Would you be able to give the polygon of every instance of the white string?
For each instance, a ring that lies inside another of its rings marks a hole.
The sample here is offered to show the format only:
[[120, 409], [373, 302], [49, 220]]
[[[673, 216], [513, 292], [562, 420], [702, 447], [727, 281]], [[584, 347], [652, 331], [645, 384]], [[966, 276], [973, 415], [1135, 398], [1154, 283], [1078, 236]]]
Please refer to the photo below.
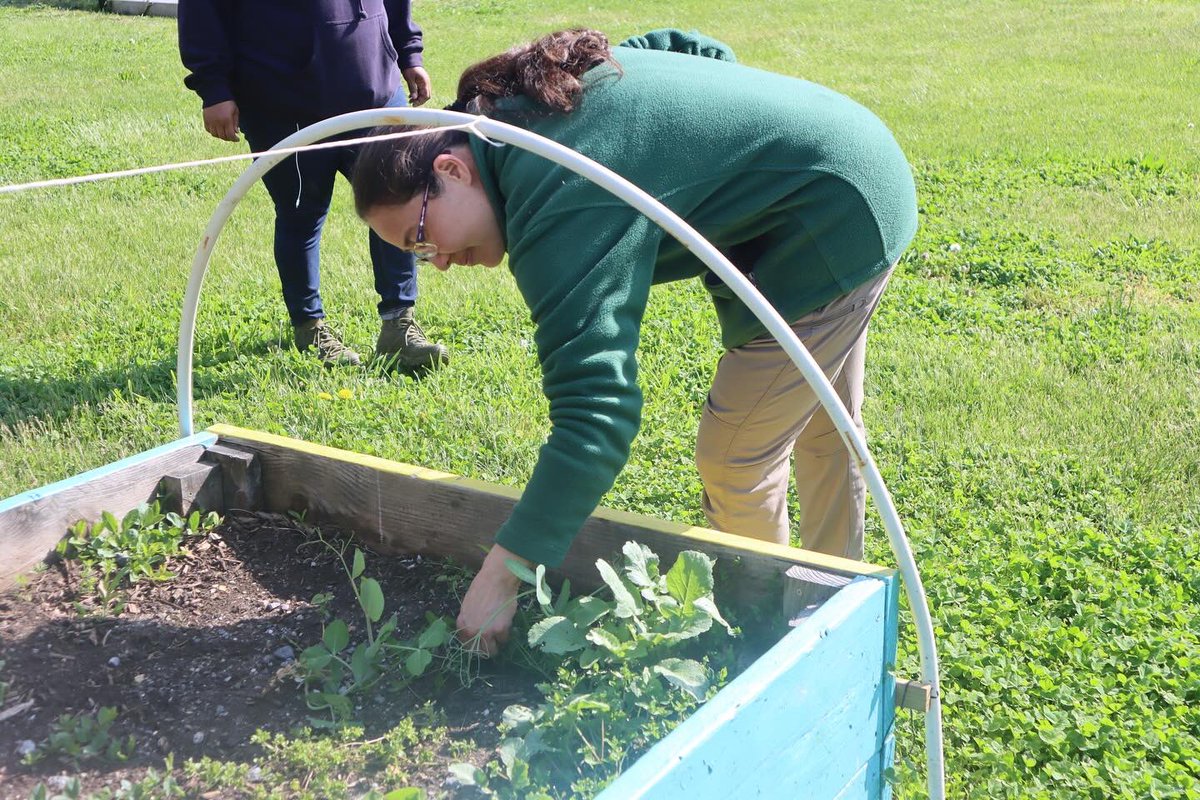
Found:
[[208, 165], [256, 159], [265, 155], [286, 155], [309, 151], [357, 145], [373, 141], [407, 138], [448, 130], [468, 130], [493, 145], [498, 145], [479, 132], [476, 127], [478, 119], [471, 122], [434, 129], [424, 129], [366, 136], [292, 147], [272, 149], [268, 151], [244, 153], [215, 158], [150, 166], [110, 172], [0, 186], [0, 195], [37, 189], [97, 182], [104, 180], [171, 171]]

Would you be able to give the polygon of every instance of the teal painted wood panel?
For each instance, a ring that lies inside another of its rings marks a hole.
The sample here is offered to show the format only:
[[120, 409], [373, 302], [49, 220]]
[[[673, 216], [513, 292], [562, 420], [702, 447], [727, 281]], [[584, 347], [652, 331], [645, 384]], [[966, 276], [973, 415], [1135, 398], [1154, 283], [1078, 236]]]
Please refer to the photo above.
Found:
[[886, 781], [884, 774], [885, 770], [892, 765], [894, 756], [894, 735], [888, 735], [882, 749], [871, 757], [832, 800], [888, 800], [892, 797], [891, 784]]
[[201, 432], [176, 440], [91, 470], [76, 475], [51, 484], [0, 500], [0, 513], [77, 488], [122, 471], [169, 454], [181, 449], [194, 446], [208, 447], [217, 443], [217, 435], [206, 432]]
[[[895, 665], [897, 650], [901, 581], [899, 575], [894, 574], [881, 578], [887, 585], [886, 617], [883, 625], [884, 645], [883, 684], [881, 688], [884, 697], [894, 698], [896, 680], [895, 675]], [[894, 729], [896, 707], [894, 702], [887, 702], [879, 721], [878, 741], [884, 742]]]
[[[885, 663], [895, 656], [884, 652], [889, 637], [883, 628], [889, 618], [890, 581], [860, 577], [842, 589], [687, 720], [649, 751], [595, 800], [722, 800], [733, 798], [834, 798], [845, 792], [858, 774], [871, 778], [865, 766], [884, 748], [880, 721], [893, 701], [890, 693], [884, 698]], [[877, 798], [866, 786], [862, 795], [843, 795]]]

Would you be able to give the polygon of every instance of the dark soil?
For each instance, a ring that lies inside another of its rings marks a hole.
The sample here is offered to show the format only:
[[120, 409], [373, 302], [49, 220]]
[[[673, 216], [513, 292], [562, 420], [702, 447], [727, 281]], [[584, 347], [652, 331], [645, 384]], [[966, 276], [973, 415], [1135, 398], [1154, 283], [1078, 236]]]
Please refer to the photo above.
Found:
[[[162, 768], [164, 756], [174, 753], [177, 779], [183, 780], [179, 764], [201, 756], [249, 764], [263, 752], [249, 740], [258, 729], [286, 733], [306, 724], [309, 716], [301, 689], [292, 676], [289, 655], [321, 640], [322, 616], [310, 601], [320, 591], [334, 594], [330, 609], [336, 618], [363, 623], [341, 561], [325, 545], [283, 517], [235, 511], [213, 532], [192, 540], [189, 554], [172, 565], [177, 577], [163, 584], [137, 584], [123, 613], [117, 616], [81, 616], [77, 609], [79, 576], [76, 564], [59, 562], [32, 576], [28, 584], [0, 596], [0, 680], [9, 683], [0, 711], [0, 800], [28, 798], [34, 786], [60, 775], [80, 775], [87, 793], [143, 778], [148, 767]], [[440, 744], [442, 762], [413, 767], [408, 785], [423, 787], [433, 796], [447, 796], [447, 763], [468, 760], [480, 765], [492, 755], [497, 739], [494, 724], [509, 703], [536, 704], [535, 676], [485, 662], [483, 679], [465, 690], [454, 680], [428, 678], [365, 699], [355, 717], [367, 738], [384, 734], [395, 722], [432, 699], [457, 746], [451, 758], [449, 740]], [[400, 637], [411, 637], [426, 625], [426, 612], [453, 617], [458, 605], [455, 581], [437, 578], [455, 574], [455, 568], [420, 558], [385, 557], [368, 553], [366, 574], [380, 581], [387, 601], [385, 616], [398, 613]], [[19, 748], [46, 740], [60, 714], [94, 713], [106, 705], [120, 712], [112, 733], [136, 737], [136, 753], [125, 762], [66, 762], [49, 758], [26, 767]], [[371, 786], [371, 775], [361, 775], [361, 791], [349, 792], [356, 797]], [[188, 796], [221, 796], [192, 785]]]

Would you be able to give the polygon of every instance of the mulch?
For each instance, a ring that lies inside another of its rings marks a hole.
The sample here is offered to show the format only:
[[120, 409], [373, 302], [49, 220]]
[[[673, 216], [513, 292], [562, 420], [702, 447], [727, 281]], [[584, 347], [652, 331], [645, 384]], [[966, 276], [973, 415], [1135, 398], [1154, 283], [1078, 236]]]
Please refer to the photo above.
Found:
[[[320, 592], [334, 595], [329, 609], [340, 619], [362, 621], [347, 575], [334, 553], [301, 525], [277, 515], [233, 511], [216, 530], [192, 540], [187, 554], [171, 566], [177, 577], [165, 583], [135, 585], [121, 615], [80, 615], [78, 565], [56, 560], [23, 585], [0, 595], [0, 680], [9, 684], [0, 711], [0, 800], [26, 799], [37, 784], [64, 774], [81, 776], [88, 792], [145, 776], [147, 766], [161, 769], [165, 755], [174, 754], [176, 764], [202, 756], [248, 764], [262, 753], [249, 739], [257, 730], [285, 733], [306, 724], [310, 713], [291, 671], [291, 656], [321, 639], [322, 616], [310, 600]], [[491, 756], [498, 741], [494, 723], [510, 703], [536, 704], [535, 676], [484, 661], [484, 680], [465, 690], [454, 680], [425, 679], [366, 699], [354, 716], [368, 737], [386, 732], [396, 721], [432, 699], [444, 714], [451, 738], [460, 741], [454, 759], [418, 768], [411, 782], [437, 796], [456, 794], [447, 778], [446, 764], [465, 759], [481, 764]], [[454, 617], [459, 603], [453, 567], [418, 557], [386, 557], [367, 553], [367, 574], [381, 582], [387, 604], [384, 617], [398, 613], [400, 637], [413, 636], [426, 624], [426, 613]], [[73, 764], [48, 758], [31, 766], [22, 763], [21, 748], [45, 740], [60, 714], [94, 713], [106, 705], [120, 712], [112, 732], [136, 737], [136, 753], [125, 762]], [[343, 534], [323, 529], [326, 540]]]

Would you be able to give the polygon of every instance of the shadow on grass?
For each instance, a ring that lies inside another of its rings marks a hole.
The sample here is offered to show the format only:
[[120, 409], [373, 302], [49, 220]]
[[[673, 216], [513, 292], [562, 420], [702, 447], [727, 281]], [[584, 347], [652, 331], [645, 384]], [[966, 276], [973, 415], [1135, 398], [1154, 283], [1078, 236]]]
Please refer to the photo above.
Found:
[[[58, 425], [69, 419], [81, 405], [97, 406], [111, 401], [117, 397], [142, 397], [153, 403], [174, 403], [176, 395], [175, 357], [154, 362], [94, 371], [71, 378], [64, 377], [42, 378], [30, 375], [0, 373], [0, 425], [13, 427], [36, 420], [52, 425]], [[249, 370], [238, 370], [233, 373], [223, 372], [217, 376], [205, 375], [204, 371], [233, 362], [233, 356], [215, 354], [208, 357], [198, 356], [193, 359], [193, 396], [199, 398], [220, 393], [250, 380]], [[241, 348], [239, 355], [263, 356], [280, 349], [276, 342], [264, 340], [252, 348]]]

